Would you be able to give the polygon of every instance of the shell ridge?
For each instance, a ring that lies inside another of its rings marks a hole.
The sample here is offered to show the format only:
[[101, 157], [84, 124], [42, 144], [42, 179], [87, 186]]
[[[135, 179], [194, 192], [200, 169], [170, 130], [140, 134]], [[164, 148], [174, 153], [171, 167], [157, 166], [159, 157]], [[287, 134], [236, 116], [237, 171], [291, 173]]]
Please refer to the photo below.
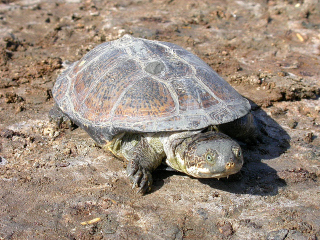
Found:
[[71, 84], [72, 82], [70, 76], [69, 78], [69, 73], [73, 70], [75, 66], [79, 61], [75, 61], [77, 62], [72, 63], [62, 74], [57, 80], [58, 81], [66, 81], [67, 83], [66, 92], [65, 90], [65, 95], [60, 101], [62, 102], [67, 101], [68, 102], [67, 106], [72, 108], [68, 110], [74, 111], [72, 110], [73, 104], [70, 97], [70, 90]]

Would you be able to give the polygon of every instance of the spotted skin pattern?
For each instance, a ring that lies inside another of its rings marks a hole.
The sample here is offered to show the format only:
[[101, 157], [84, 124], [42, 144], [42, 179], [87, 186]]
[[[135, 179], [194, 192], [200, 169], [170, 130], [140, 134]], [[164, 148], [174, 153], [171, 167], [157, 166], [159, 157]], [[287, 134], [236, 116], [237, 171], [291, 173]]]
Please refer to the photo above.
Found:
[[218, 177], [216, 178], [226, 177], [239, 171], [243, 164], [243, 158], [241, 153], [241, 149], [238, 143], [237, 143], [225, 134], [214, 132], [208, 132], [195, 135], [192, 138], [192, 142], [188, 145], [186, 149], [178, 149], [184, 157], [186, 166], [185, 165], [186, 173], [198, 178], [203, 178]]

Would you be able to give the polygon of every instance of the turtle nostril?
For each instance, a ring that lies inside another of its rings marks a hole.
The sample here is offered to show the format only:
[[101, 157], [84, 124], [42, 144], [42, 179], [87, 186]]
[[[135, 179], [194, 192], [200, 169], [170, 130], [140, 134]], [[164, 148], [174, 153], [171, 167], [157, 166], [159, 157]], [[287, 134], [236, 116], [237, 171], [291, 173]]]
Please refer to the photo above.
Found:
[[225, 166], [227, 170], [230, 169], [231, 169], [236, 165], [232, 162], [227, 162]]

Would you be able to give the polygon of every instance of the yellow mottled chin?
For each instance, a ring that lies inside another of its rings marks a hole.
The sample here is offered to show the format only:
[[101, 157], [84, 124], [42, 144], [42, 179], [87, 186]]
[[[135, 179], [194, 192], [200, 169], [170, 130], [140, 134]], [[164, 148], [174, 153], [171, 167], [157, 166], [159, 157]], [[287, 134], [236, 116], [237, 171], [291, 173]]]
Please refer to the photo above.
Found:
[[200, 174], [203, 175], [201, 174], [206, 175], [210, 175], [212, 174], [209, 169], [196, 167], [195, 166], [191, 166], [193, 167], [190, 167], [186, 169], [188, 173], [189, 174], [193, 176], [196, 176]]
[[186, 169], [187, 174], [188, 174], [194, 177], [199, 178], [213, 178], [217, 177], [214, 175], [218, 175], [222, 174], [220, 173], [213, 174], [209, 169], [205, 168], [201, 168], [193, 166]]
[[187, 174], [197, 178], [221, 178], [228, 177], [233, 174], [237, 173], [240, 169], [232, 168], [234, 169], [226, 169], [224, 172], [214, 173], [208, 169], [206, 168], [193, 167], [195, 166], [188, 168], [187, 167], [186, 172]]

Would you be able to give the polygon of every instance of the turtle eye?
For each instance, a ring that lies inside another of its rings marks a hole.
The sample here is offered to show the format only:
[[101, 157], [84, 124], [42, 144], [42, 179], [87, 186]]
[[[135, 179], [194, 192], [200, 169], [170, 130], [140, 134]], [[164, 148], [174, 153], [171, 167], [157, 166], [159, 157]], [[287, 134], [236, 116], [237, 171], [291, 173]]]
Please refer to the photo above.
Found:
[[216, 152], [209, 152], [211, 153], [207, 153], [206, 156], [206, 160], [209, 162], [214, 162], [216, 158], [217, 154]]
[[241, 149], [238, 147], [232, 147], [232, 150], [235, 156], [238, 158], [242, 156]]

